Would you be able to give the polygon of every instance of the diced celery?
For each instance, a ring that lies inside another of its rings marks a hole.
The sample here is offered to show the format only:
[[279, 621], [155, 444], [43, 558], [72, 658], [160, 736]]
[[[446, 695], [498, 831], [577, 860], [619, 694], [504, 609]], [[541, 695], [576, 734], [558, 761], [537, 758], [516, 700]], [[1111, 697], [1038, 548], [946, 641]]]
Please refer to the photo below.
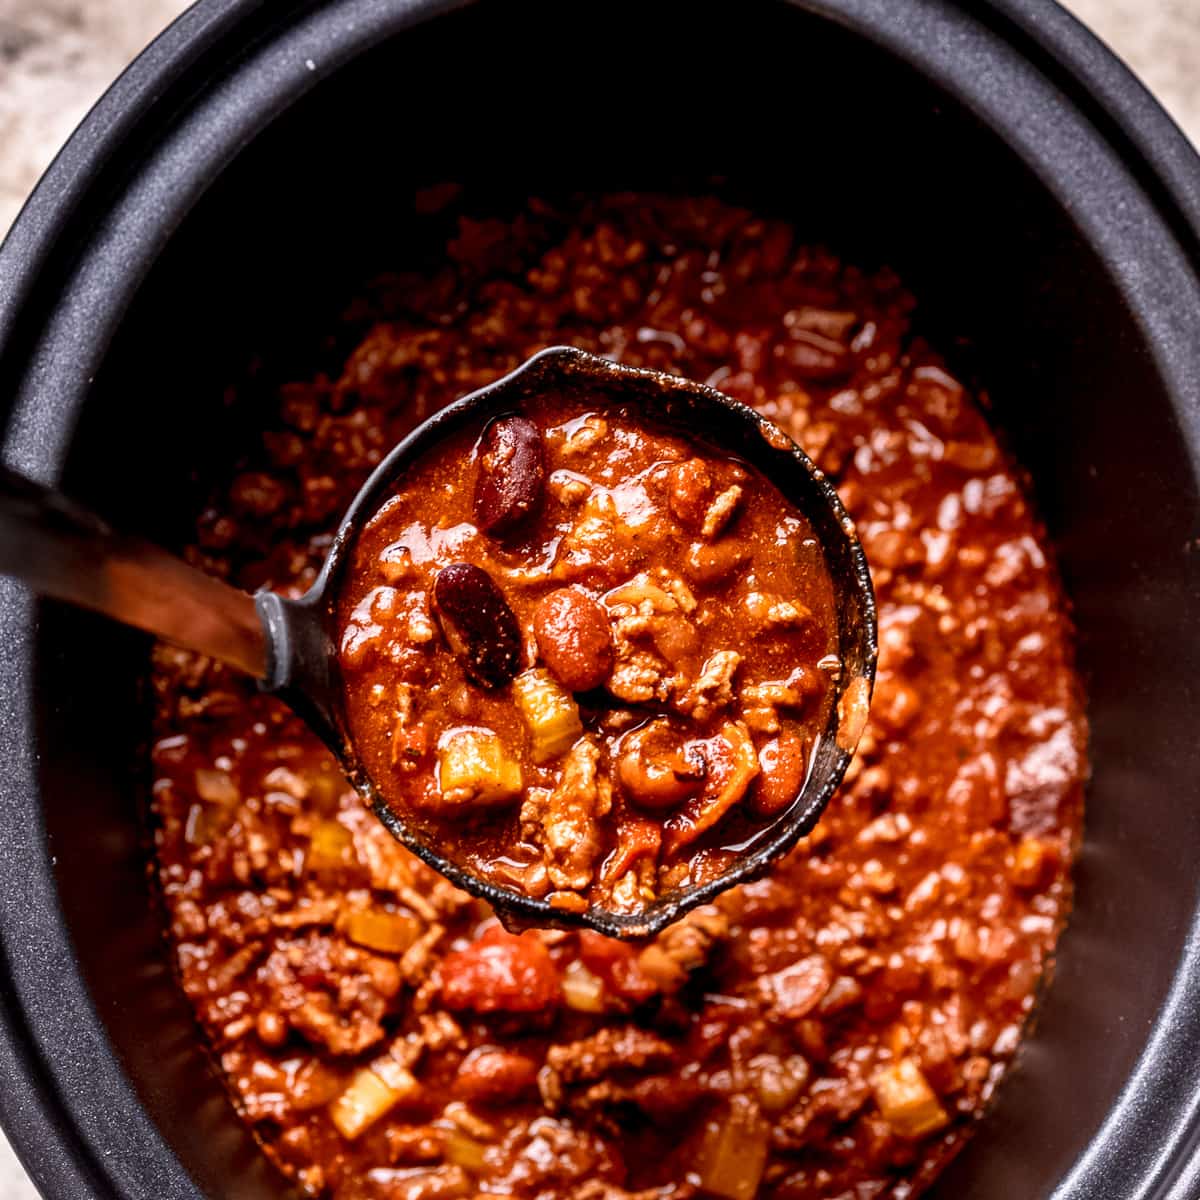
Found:
[[438, 782], [443, 802], [449, 805], [500, 804], [513, 800], [521, 794], [523, 783], [519, 762], [509, 756], [499, 736], [491, 730], [480, 728], [460, 728], [443, 735], [438, 746]]
[[560, 686], [546, 670], [532, 669], [514, 678], [512, 685], [514, 698], [530, 731], [532, 739], [532, 758], [539, 764], [551, 761], [566, 752], [582, 733], [582, 725], [577, 705], [571, 695]]
[[441, 1135], [444, 1154], [448, 1162], [472, 1172], [478, 1172], [486, 1165], [485, 1156], [486, 1147], [478, 1141], [457, 1128], [447, 1128], [442, 1131]]

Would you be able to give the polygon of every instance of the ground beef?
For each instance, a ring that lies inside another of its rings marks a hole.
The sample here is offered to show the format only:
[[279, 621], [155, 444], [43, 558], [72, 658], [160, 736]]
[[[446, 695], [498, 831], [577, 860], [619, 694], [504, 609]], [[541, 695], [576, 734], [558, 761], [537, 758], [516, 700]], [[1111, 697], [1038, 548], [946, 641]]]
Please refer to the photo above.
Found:
[[[589, 933], [502, 934], [489, 913], [389, 840], [297, 718], [218, 666], [165, 648], [158, 654], [154, 801], [158, 864], [180, 976], [242, 1110], [274, 1160], [311, 1192], [348, 1200], [513, 1196], [528, 1200], [911, 1198], [960, 1145], [1013, 1055], [1069, 903], [1069, 868], [1080, 827], [1085, 731], [1064, 606], [1043, 534], [978, 402], [912, 332], [913, 301], [888, 272], [865, 273], [799, 241], [790, 227], [713, 200], [621, 195], [552, 206], [535, 202], [511, 219], [460, 219], [436, 266], [380, 280], [346, 317], [359, 344], [333, 372], [280, 387], [261, 414], [261, 437], [198, 519], [193, 561], [242, 585], [301, 590], [314, 579], [340, 511], [373, 465], [413, 422], [557, 342], [704, 380], [765, 412], [830, 474], [859, 527], [879, 597], [881, 651], [875, 704], [855, 762], [816, 830], [765, 878], [729, 893], [646, 946], [616, 945]], [[621, 662], [631, 690], [654, 687], [654, 671], [631, 656]], [[758, 697], [755, 720], [768, 732], [782, 693]], [[719, 663], [697, 705], [720, 694]], [[789, 619], [764, 596], [762, 620]]]

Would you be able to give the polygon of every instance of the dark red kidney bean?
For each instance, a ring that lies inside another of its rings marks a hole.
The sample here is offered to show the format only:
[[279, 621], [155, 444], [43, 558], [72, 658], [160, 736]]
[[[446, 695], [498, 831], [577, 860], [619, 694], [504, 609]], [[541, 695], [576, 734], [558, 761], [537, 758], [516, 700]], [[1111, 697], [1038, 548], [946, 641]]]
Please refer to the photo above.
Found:
[[485, 1105], [503, 1104], [536, 1089], [537, 1065], [527, 1056], [489, 1046], [481, 1046], [472, 1051], [459, 1067], [452, 1089], [457, 1096]]
[[474, 499], [475, 522], [481, 531], [491, 534], [502, 534], [512, 530], [535, 511], [542, 499], [545, 476], [544, 448], [540, 431], [530, 420], [517, 416], [500, 417], [490, 423], [482, 435]]
[[600, 686], [611, 673], [614, 658], [609, 621], [603, 609], [588, 593], [577, 587], [566, 587], [549, 593], [540, 600], [534, 614], [533, 628], [541, 658], [563, 686], [572, 691], [586, 691]]
[[498, 688], [510, 682], [521, 668], [521, 635], [517, 619], [501, 591], [485, 570], [470, 563], [460, 562], [443, 567], [435, 577], [433, 593], [435, 612], [450, 648], [460, 660], [469, 679], [483, 688]]

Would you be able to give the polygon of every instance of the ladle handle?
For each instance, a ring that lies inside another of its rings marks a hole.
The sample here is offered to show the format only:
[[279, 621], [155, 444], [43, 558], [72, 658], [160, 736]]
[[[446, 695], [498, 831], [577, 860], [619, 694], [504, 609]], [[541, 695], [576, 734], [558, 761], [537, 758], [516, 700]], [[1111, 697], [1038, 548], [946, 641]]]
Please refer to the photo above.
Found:
[[262, 680], [267, 672], [269, 651], [266, 633], [252, 596], [209, 576], [147, 541], [113, 532], [104, 521], [59, 494], [0, 465], [0, 573], [13, 576], [39, 592], [97, 612], [156, 635], [182, 647], [202, 652]]

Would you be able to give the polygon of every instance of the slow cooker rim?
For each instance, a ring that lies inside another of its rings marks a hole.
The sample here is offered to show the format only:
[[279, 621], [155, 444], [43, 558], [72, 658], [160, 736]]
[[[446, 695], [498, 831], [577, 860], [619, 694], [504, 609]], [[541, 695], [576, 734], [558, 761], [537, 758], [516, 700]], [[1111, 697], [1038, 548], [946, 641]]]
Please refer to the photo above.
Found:
[[[10, 342], [34, 284], [45, 275], [49, 259], [69, 244], [68, 226], [96, 189], [95, 179], [139, 129], [170, 117], [180, 94], [186, 94], [194, 70], [235, 38], [243, 52], [249, 40], [244, 30], [262, 31], [263, 0], [197, 0], [140, 53], [96, 102], [48, 166], [0, 245], [0, 348]], [[1200, 156], [1177, 124], [1138, 77], [1101, 39], [1056, 0], [945, 0], [948, 4], [1020, 37], [1023, 45], [1036, 51], [1043, 69], [1067, 82], [1088, 107], [1090, 117], [1108, 127], [1110, 139], [1135, 154], [1138, 180], [1145, 180], [1165, 205], [1168, 224], [1183, 238], [1194, 261], [1200, 261]], [[887, 0], [783, 0], [860, 29], [887, 6]], [[471, 0], [410, 0], [401, 7], [426, 10], [421, 19], [465, 5]], [[289, 14], [293, 20], [305, 10], [299, 5]]]
[[[54, 263], [71, 252], [76, 237], [104, 205], [105, 166], [129, 141], [150, 137], [174, 116], [194, 75], [232, 51], [231, 38], [244, 48], [246, 30], [269, 31], [262, 0], [200, 0], [142, 54], [91, 112], [47, 172], [0, 249], [0, 380], [20, 376], [22, 346], [30, 342], [39, 311], [35, 298], [39, 287], [50, 289], [61, 276]], [[1134, 173], [1142, 184], [1149, 182], [1160, 217], [1183, 243], [1194, 270], [1200, 260], [1200, 160], [1169, 117], [1113, 54], [1062, 9], [1044, 0], [988, 0], [986, 10], [962, 0], [954, 6], [1017, 31], [1027, 44], [1039, 46], [1075, 94], [1089, 97], [1093, 110], [1107, 114], [1108, 138], [1115, 129], [1124, 145], [1115, 147], [1123, 160], [1135, 153]], [[104, 1147], [88, 1143], [55, 1091], [46, 1065], [34, 1052], [18, 999], [7, 982], [0, 989], [0, 1065], [10, 1086], [0, 1100], [0, 1118], [18, 1152], [41, 1188], [50, 1196], [119, 1195], [113, 1176], [103, 1168]], [[1150, 1195], [1183, 1197], [1192, 1194], [1187, 1181], [1195, 1177], [1197, 1154], [1191, 1143], [1197, 1115], [1179, 1126], [1178, 1152]], [[887, 0], [798, 0], [801, 6], [850, 24], [869, 21]], [[24, 661], [32, 646], [31, 636], [5, 643], [2, 658], [9, 663]], [[456, 4], [416, 1], [405, 6], [423, 19]], [[0, 929], [0, 961], [20, 952], [10, 928]], [[12, 608], [29, 615], [28, 599], [6, 587]], [[1193, 932], [1180, 961], [1194, 961], [1200, 952]], [[1, 713], [0, 741], [20, 726]], [[1200, 426], [1200, 411], [1185, 414]]]

